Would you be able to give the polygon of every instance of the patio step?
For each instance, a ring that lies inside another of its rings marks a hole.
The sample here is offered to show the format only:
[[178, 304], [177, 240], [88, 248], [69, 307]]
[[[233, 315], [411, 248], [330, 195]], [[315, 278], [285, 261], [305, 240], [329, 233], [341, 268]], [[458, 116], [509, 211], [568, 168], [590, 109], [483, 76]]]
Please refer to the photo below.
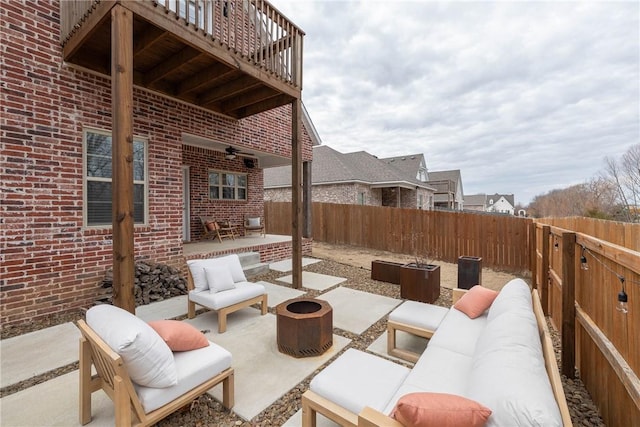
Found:
[[269, 271], [269, 267], [268, 264], [260, 262], [260, 256], [259, 252], [247, 252], [238, 254], [244, 272], [247, 277], [252, 277]]

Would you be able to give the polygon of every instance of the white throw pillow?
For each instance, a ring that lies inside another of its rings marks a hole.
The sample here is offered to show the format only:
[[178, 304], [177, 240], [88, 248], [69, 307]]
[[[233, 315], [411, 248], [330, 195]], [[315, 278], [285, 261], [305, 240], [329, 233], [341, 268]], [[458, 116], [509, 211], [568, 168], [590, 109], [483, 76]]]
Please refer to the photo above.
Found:
[[251, 227], [260, 227], [260, 218], [248, 218], [248, 226]]
[[171, 350], [162, 338], [144, 321], [125, 310], [111, 305], [99, 305], [89, 309], [86, 314], [86, 322], [112, 349], [121, 356], [131, 379], [136, 383], [143, 386], [157, 388], [169, 387], [177, 384], [177, 371]]
[[246, 282], [247, 280], [245, 275], [238, 255], [236, 254], [233, 254], [222, 257], [216, 259], [221, 262], [227, 267], [231, 274], [235, 283], [242, 282]]
[[205, 267], [204, 270], [210, 293], [216, 293], [222, 291], [233, 289], [235, 288], [234, 280], [230, 271], [225, 265], [217, 265], [215, 266]]
[[197, 292], [204, 291], [209, 289], [207, 281], [205, 275], [204, 271], [204, 267], [210, 264], [214, 264], [207, 262], [212, 260], [195, 259], [197, 260], [188, 260], [187, 264], [190, 270], [194, 285], [194, 290]]

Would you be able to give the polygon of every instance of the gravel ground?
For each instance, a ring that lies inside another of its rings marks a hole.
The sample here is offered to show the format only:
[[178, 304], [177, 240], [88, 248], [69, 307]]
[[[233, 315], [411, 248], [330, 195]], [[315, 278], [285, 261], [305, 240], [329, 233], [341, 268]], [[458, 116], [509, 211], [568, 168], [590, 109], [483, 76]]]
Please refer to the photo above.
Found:
[[[163, 420], [158, 426], [195, 426], [199, 427], [210, 426], [280, 426], [301, 408], [301, 395], [308, 387], [309, 381], [323, 366], [275, 402], [252, 420], [245, 421], [231, 411], [225, 410], [222, 405], [207, 394]], [[371, 280], [369, 269], [328, 260], [305, 267], [306, 271], [348, 278], [341, 286], [400, 299], [398, 286]], [[596, 408], [584, 386], [577, 375], [575, 380], [568, 380], [563, 377], [563, 384], [574, 426], [596, 427], [604, 426]], [[337, 328], [333, 332], [352, 340], [345, 349], [352, 348], [364, 350], [386, 330], [386, 318], [382, 318], [359, 336]], [[82, 312], [61, 316], [56, 316], [38, 324], [31, 323], [2, 331], [2, 339], [68, 321], [74, 321], [83, 316]], [[0, 390], [0, 396], [8, 395], [78, 368], [76, 363], [55, 370], [12, 386]], [[435, 304], [447, 307], [451, 305], [451, 291], [442, 287], [441, 295]], [[262, 280], [274, 283], [276, 278], [281, 277], [282, 273], [270, 272], [253, 278], [254, 281]], [[550, 324], [557, 355], [559, 351], [559, 340]], [[316, 296], [319, 292], [311, 291], [306, 296]], [[335, 358], [326, 363], [331, 363]]]

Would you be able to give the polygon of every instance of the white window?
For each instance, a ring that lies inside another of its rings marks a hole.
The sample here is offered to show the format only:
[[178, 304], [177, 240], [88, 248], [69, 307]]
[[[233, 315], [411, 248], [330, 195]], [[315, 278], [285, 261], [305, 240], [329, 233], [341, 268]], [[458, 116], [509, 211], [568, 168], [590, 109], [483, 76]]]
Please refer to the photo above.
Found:
[[248, 184], [247, 175], [223, 171], [209, 171], [209, 198], [212, 200], [247, 200], [247, 194]]
[[359, 192], [358, 195], [358, 204], [360, 205], [364, 205], [365, 203], [365, 193], [363, 192]]
[[[112, 140], [111, 133], [107, 131], [91, 130], [85, 130], [84, 135], [84, 199], [83, 210], [84, 222], [86, 226], [103, 226], [112, 224]], [[134, 223], [139, 224], [145, 224], [147, 217], [148, 195], [147, 174], [147, 142], [135, 137], [133, 144], [133, 183]]]

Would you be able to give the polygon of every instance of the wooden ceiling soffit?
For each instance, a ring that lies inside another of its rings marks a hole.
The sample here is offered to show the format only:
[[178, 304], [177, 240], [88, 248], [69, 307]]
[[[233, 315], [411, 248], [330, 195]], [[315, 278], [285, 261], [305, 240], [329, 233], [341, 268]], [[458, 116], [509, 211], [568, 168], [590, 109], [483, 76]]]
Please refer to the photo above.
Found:
[[199, 97], [198, 102], [199, 105], [205, 106], [224, 100], [224, 99], [253, 89], [262, 84], [254, 78], [248, 76], [244, 76], [205, 92]]
[[239, 70], [262, 81], [266, 84], [295, 98], [300, 98], [301, 89], [294, 87], [265, 71], [248, 62], [243, 61], [225, 46], [214, 40], [209, 37], [203, 37], [200, 31], [196, 31], [191, 25], [187, 26], [177, 21], [169, 20], [162, 14], [158, 14], [156, 9], [152, 2], [143, 2], [132, 1], [122, 3], [123, 6], [129, 9], [139, 16], [156, 26], [168, 31], [185, 43], [200, 51], [209, 53], [218, 61], [222, 62], [231, 68]]
[[72, 57], [83, 44], [85, 40], [101, 27], [101, 23], [111, 18], [110, 10], [116, 5], [114, 2], [106, 1], [95, 4], [95, 8], [87, 17], [87, 18], [63, 44], [62, 54], [65, 61]]
[[223, 112], [232, 111], [264, 100], [275, 96], [279, 94], [276, 90], [261, 85], [260, 87], [244, 94], [238, 95], [227, 101], [224, 101], [219, 104]]
[[193, 76], [180, 83], [177, 87], [174, 94], [176, 96], [185, 96], [191, 92], [196, 91], [203, 86], [214, 84], [221, 81], [226, 81], [229, 77], [238, 72], [235, 70], [230, 68], [226, 65], [222, 63], [215, 63], [215, 64], [199, 72]]
[[154, 45], [171, 36], [168, 32], [159, 28], [152, 26], [146, 26], [141, 34], [137, 34], [134, 39], [134, 43], [133, 50], [134, 61], [139, 56], [143, 54], [154, 47]]
[[239, 109], [232, 111], [228, 111], [226, 114], [236, 118], [242, 118], [246, 117], [282, 106], [291, 103], [295, 98], [285, 94], [278, 95]]
[[182, 67], [205, 54], [194, 49], [189, 46], [187, 46], [175, 55], [173, 55], [167, 60], [159, 64], [146, 72], [144, 81], [146, 86], [150, 86], [154, 83], [172, 73], [179, 71]]

